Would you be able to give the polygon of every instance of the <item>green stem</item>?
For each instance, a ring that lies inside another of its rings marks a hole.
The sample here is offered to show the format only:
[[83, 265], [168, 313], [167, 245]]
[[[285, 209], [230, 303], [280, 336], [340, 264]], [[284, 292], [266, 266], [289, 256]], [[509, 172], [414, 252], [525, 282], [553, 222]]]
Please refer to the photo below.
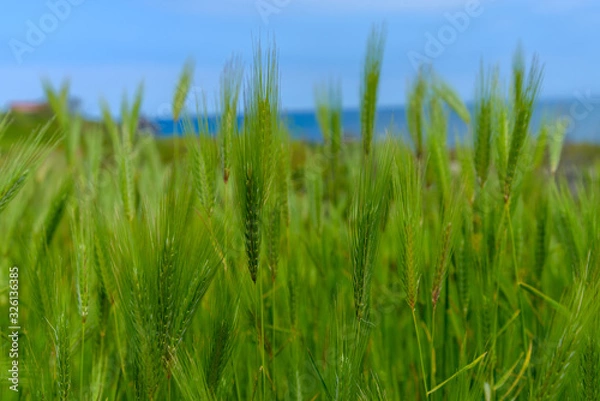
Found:
[[264, 313], [263, 290], [262, 276], [261, 278], [260, 272], [261, 270], [259, 269], [258, 277], [259, 285], [259, 295], [260, 315], [261, 323], [260, 332], [261, 340], [259, 343], [261, 360], [262, 370], [262, 390], [263, 396], [262, 400], [266, 400], [266, 376], [265, 351], [265, 346]]
[[415, 331], [418, 345], [420, 361], [422, 378], [426, 396], [427, 399], [429, 399], [429, 395], [426, 376], [424, 360], [423, 356], [422, 347], [420, 339], [418, 326], [415, 311], [415, 309], [412, 309], [412, 314]]
[[81, 352], [80, 377], [80, 400], [84, 401], [84, 378], [83, 380], [84, 374], [84, 356], [85, 334], [85, 322], [86, 321], [82, 320], [82, 331]]
[[117, 315], [116, 311], [112, 310], [116, 308], [113, 305], [113, 308], [111, 308], [111, 312], [115, 312], [113, 314], [115, 326], [115, 334], [120, 361], [121, 365], [121, 369], [126, 385], [128, 384], [128, 380], [125, 367], [124, 356], [122, 350], [121, 343], [119, 337], [119, 328]]
[[436, 366], [435, 343], [435, 313], [436, 309], [435, 305], [432, 309], [432, 320], [431, 343], [431, 375], [430, 382], [431, 380], [430, 387], [433, 388], [436, 384], [435, 380], [436, 372]]
[[462, 368], [447, 379], [439, 385], [432, 389], [433, 390], [428, 391], [427, 396], [428, 396], [442, 388], [444, 386], [451, 381], [464, 372], [473, 368], [483, 360], [487, 353], [484, 353], [474, 360], [474, 361], [467, 365]]
[[[493, 324], [492, 337], [490, 371], [490, 376], [489, 380], [491, 384], [492, 391], [494, 392], [495, 384], [495, 377], [494, 373], [497, 360], [497, 339], [499, 335], [498, 326], [499, 295], [500, 289], [499, 282], [500, 284], [500, 271], [495, 260], [490, 260], [489, 263], [491, 263], [494, 270], [494, 279], [493, 286], [494, 284], [493, 298]], [[499, 248], [506, 232], [505, 227], [505, 219], [510, 217], [509, 208], [505, 207], [503, 210], [496, 234], [496, 239], [497, 243], [495, 245]], [[489, 277], [487, 279], [489, 283]]]
[[[512, 220], [510, 215], [509, 202], [507, 202], [506, 207], [509, 229], [511, 240], [512, 254], [514, 269], [514, 273], [517, 286], [517, 295], [519, 302], [519, 307], [521, 310], [520, 317], [521, 315], [521, 326], [522, 338], [525, 355], [527, 354], [528, 348], [528, 344], [526, 328], [526, 322], [525, 318], [524, 309], [523, 298], [520, 289], [519, 283], [520, 281], [518, 273], [518, 265], [516, 253], [516, 246], [513, 227], [512, 224]], [[527, 373], [530, 391], [530, 394], [533, 394], [533, 383], [530, 369], [527, 369]]]
[[547, 302], [555, 309], [566, 317], [570, 317], [571, 313], [568, 308], [540, 291], [534, 287], [526, 283], [519, 281], [518, 285], [531, 293], [541, 298]]

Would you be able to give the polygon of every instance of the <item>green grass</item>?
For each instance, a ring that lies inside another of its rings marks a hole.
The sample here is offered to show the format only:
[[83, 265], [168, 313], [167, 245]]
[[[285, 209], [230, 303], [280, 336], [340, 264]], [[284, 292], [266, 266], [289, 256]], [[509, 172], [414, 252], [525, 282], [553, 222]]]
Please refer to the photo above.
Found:
[[[121, 123], [113, 120], [105, 105], [103, 125], [92, 125], [67, 112], [68, 87], [46, 90], [55, 114], [26, 124], [21, 116], [7, 116], [0, 126], [0, 295], [3, 378], [9, 375], [9, 267], [19, 266], [19, 395], [11, 391], [5, 378], [0, 386], [1, 400], [447, 400], [600, 400], [599, 286], [600, 270], [600, 167], [597, 148], [585, 145], [563, 146], [565, 124], [550, 121], [532, 133], [529, 122], [543, 74], [534, 59], [529, 68], [522, 55], [516, 54], [509, 90], [503, 87], [500, 71], [481, 68], [473, 116], [453, 90], [431, 71], [422, 70], [407, 95], [409, 134], [378, 138], [374, 133], [379, 78], [385, 40], [384, 30], [374, 30], [367, 46], [361, 90], [362, 141], [344, 142], [340, 85], [320, 86], [316, 93], [318, 119], [326, 141], [315, 146], [292, 141], [280, 117], [279, 68], [275, 46], [256, 46], [253, 62], [244, 71], [238, 58], [227, 63], [221, 80], [219, 134], [211, 138], [205, 124], [174, 141], [135, 135], [143, 88], [130, 100], [124, 99]], [[468, 137], [449, 150], [447, 117], [451, 109], [472, 127]], [[182, 108], [190, 88], [193, 64], [187, 63], [175, 92], [173, 116], [187, 121]], [[247, 116], [240, 128], [233, 121], [239, 111]], [[27, 135], [12, 135], [26, 128]]]

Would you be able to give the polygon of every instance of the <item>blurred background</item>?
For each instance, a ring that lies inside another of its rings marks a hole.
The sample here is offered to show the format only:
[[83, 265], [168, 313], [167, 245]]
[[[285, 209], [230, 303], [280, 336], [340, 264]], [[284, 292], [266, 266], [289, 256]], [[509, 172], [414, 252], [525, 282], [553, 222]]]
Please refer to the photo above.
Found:
[[[468, 102], [474, 97], [476, 78], [481, 65], [498, 65], [503, 79], [508, 80], [513, 55], [520, 44], [527, 58], [537, 55], [546, 70], [535, 122], [547, 115], [570, 118], [569, 140], [598, 141], [600, 137], [600, 54], [597, 43], [600, 36], [600, 3], [594, 0], [231, 0], [210, 1], [190, 0], [105, 1], [77, 0], [48, 0], [36, 2], [9, 2], [4, 5], [0, 26], [0, 109], [26, 113], [44, 109], [43, 79], [57, 86], [66, 79], [70, 82], [73, 105], [89, 119], [100, 117], [100, 99], [105, 99], [116, 117], [125, 92], [132, 95], [140, 83], [144, 84], [143, 115], [156, 126], [157, 134], [167, 135], [177, 130], [169, 119], [174, 89], [182, 67], [188, 58], [195, 61], [193, 91], [205, 95], [208, 113], [215, 112], [220, 73], [228, 59], [238, 55], [247, 67], [251, 62], [253, 46], [260, 40], [276, 42], [280, 58], [282, 108], [288, 114], [291, 130], [295, 136], [319, 140], [318, 126], [312, 112], [316, 85], [333, 81], [341, 84], [345, 114], [344, 127], [349, 135], [359, 128], [358, 112], [361, 64], [368, 35], [374, 24], [386, 24], [387, 36], [379, 99], [380, 113], [378, 120], [380, 131], [393, 122], [402, 129], [407, 88], [421, 64], [429, 65]], [[189, 113], [194, 113], [195, 100], [187, 101]]]

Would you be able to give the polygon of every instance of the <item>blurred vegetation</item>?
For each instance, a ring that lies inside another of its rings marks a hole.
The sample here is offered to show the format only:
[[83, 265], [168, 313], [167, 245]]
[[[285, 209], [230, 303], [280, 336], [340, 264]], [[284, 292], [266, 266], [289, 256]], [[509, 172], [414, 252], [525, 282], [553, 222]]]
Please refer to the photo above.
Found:
[[[197, 129], [181, 114], [193, 72], [193, 64], [185, 64], [173, 99], [173, 119], [184, 124], [187, 133], [179, 139], [160, 139], [138, 132], [143, 88], [124, 100], [117, 121], [104, 103], [102, 123], [91, 122], [70, 111], [67, 84], [58, 89], [44, 86], [53, 114], [0, 118], [0, 271], [0, 309], [7, 311], [16, 303], [9, 268], [18, 267], [19, 393], [0, 385], [1, 400], [384, 400], [596, 400], [600, 398], [600, 301], [600, 167], [597, 145], [563, 145], [566, 129], [562, 121], [547, 121], [534, 133], [529, 122], [544, 73], [535, 58], [529, 64], [516, 52], [509, 89], [500, 87], [496, 69], [481, 69], [472, 115], [453, 89], [432, 73], [422, 70], [407, 94], [409, 133], [382, 138], [375, 136], [380, 69], [384, 55], [385, 29], [374, 29], [369, 39], [362, 73], [360, 142], [344, 140], [340, 88], [332, 82], [316, 89], [317, 116], [325, 141], [314, 145], [292, 140], [280, 116], [278, 56], [275, 47], [257, 44], [250, 69], [244, 72], [236, 58], [226, 65], [221, 82], [217, 136], [212, 136], [204, 120]], [[448, 149], [448, 111], [455, 111], [472, 129], [453, 149]], [[9, 313], [1, 313], [0, 320], [3, 354], [0, 364], [6, 373], [10, 363]], [[242, 126], [233, 123], [239, 106], [245, 117]]]

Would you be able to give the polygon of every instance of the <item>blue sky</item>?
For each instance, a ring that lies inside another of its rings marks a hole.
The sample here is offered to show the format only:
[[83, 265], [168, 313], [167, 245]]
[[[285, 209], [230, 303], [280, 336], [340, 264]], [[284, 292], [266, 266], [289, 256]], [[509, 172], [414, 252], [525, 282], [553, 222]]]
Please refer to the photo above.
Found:
[[206, 93], [209, 109], [213, 110], [219, 77], [224, 64], [233, 55], [238, 55], [248, 64], [251, 60], [253, 39], [274, 37], [279, 48], [282, 104], [288, 110], [312, 108], [315, 85], [333, 79], [342, 82], [344, 106], [355, 107], [358, 103], [360, 69], [367, 37], [373, 24], [386, 22], [388, 34], [381, 84], [380, 105], [395, 105], [404, 103], [407, 84], [415, 73], [410, 55], [427, 56], [437, 72], [456, 88], [465, 99], [472, 98], [476, 74], [481, 60], [488, 64], [499, 64], [504, 77], [508, 77], [512, 54], [520, 42], [529, 57], [536, 52], [546, 68], [542, 97], [574, 97], [577, 92], [590, 92], [600, 96], [600, 2], [595, 0], [241, 0], [102, 0], [46, 0], [33, 2], [17, 1], [4, 3], [0, 23], [0, 108], [15, 100], [28, 100], [41, 98], [41, 78], [57, 83], [70, 78], [73, 94], [81, 98], [86, 114], [98, 115], [98, 99], [105, 98], [116, 112], [124, 92], [132, 93], [142, 80], [145, 86], [144, 113], [153, 116], [167, 113], [179, 71], [186, 59], [193, 58], [196, 64], [194, 87]]

